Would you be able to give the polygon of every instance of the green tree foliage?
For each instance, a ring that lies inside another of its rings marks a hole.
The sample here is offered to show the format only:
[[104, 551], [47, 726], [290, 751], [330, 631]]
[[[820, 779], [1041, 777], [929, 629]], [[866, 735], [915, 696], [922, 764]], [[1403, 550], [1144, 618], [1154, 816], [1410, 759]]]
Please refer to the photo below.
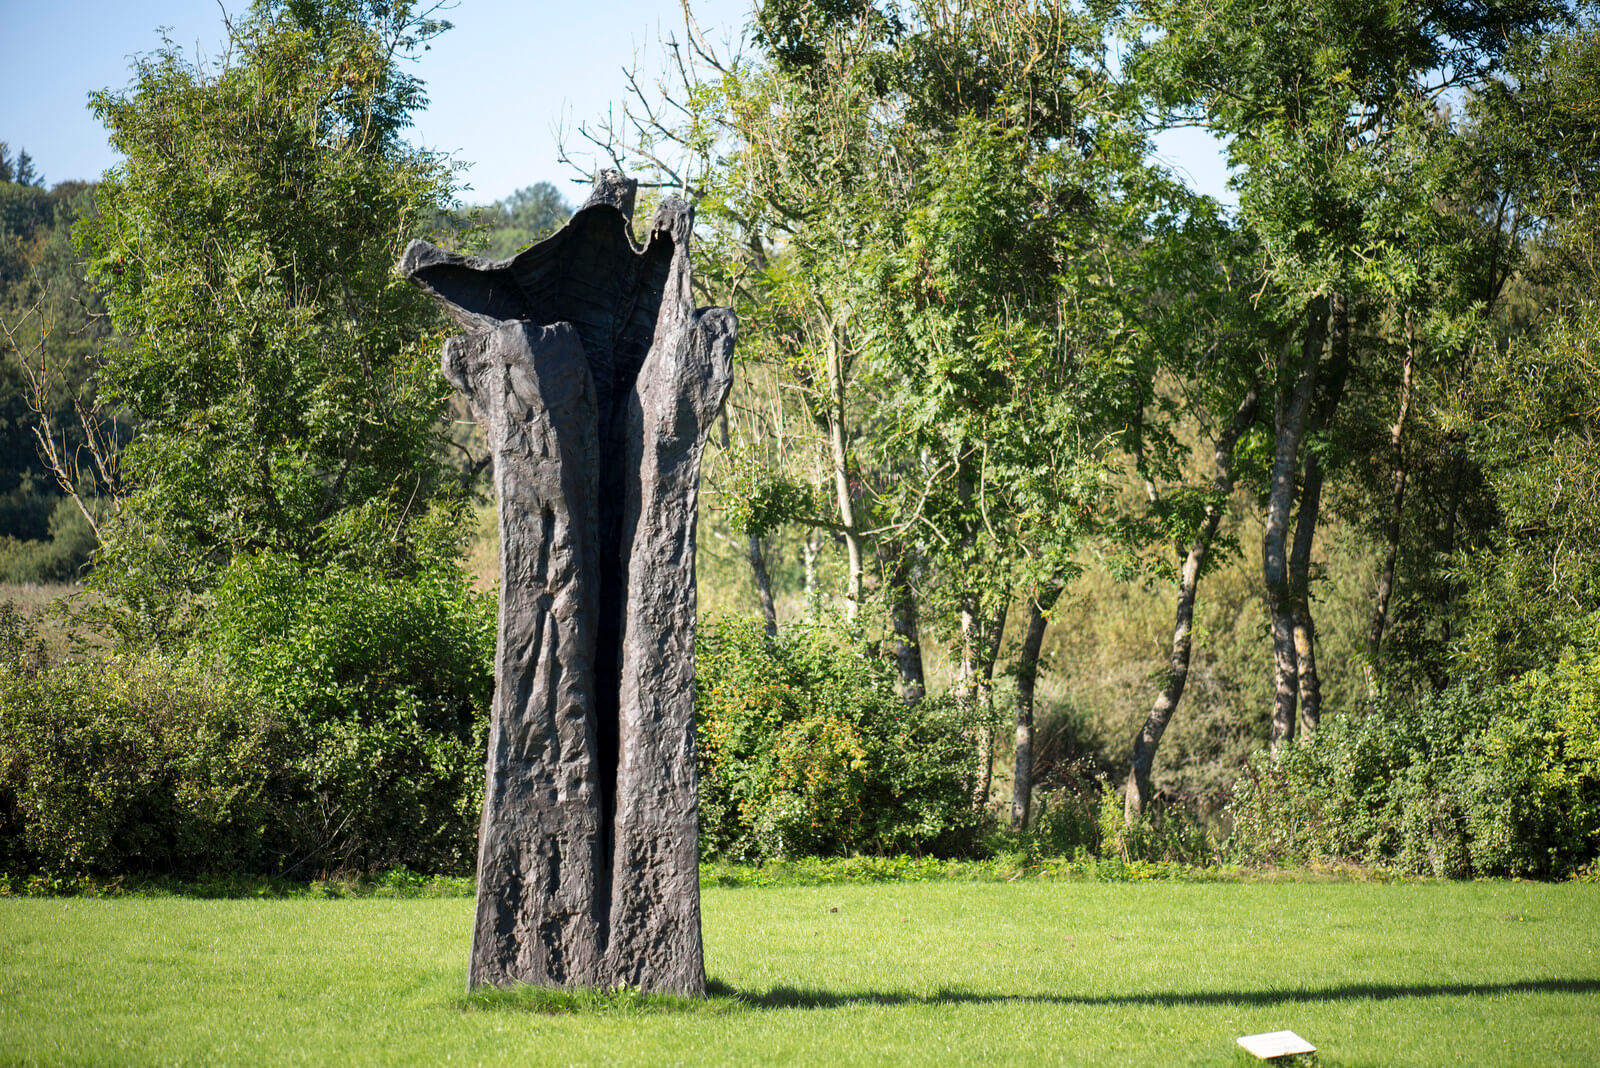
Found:
[[888, 614], [901, 643], [915, 644], [919, 628], [952, 636], [970, 683], [992, 671], [1009, 598], [1064, 581], [1104, 484], [1108, 429], [1127, 389], [1130, 335], [1117, 299], [1135, 300], [1140, 287], [1120, 272], [1157, 190], [1142, 163], [1142, 135], [1107, 72], [1098, 26], [1067, 4], [958, 4], [930, 3], [762, 4], [754, 13], [752, 54], [710, 63], [705, 80], [686, 87], [681, 127], [639, 123], [638, 159], [651, 166], [683, 156], [682, 169], [660, 175], [695, 194], [712, 253], [711, 288], [739, 300], [748, 380], [769, 396], [736, 396], [730, 420], [741, 468], [735, 480], [741, 499], [763, 502], [761, 535], [782, 518], [763, 505], [788, 501], [791, 522], [837, 534], [846, 556], [843, 608], [852, 617], [876, 599], [875, 626]]
[[[1257, 765], [1238, 796], [1239, 847], [1248, 855], [1281, 860], [1337, 855], [1441, 874], [1561, 876], [1593, 863], [1600, 852], [1600, 715], [1595, 696], [1600, 669], [1594, 654], [1600, 582], [1595, 568], [1598, 484], [1593, 445], [1600, 323], [1593, 297], [1596, 185], [1593, 144], [1600, 117], [1594, 76], [1600, 44], [1592, 19], [1523, 40], [1507, 57], [1507, 70], [1471, 102], [1474, 124], [1462, 153], [1461, 174], [1486, 179], [1475, 206], [1503, 244], [1504, 271], [1517, 271], [1525, 306], [1474, 335], [1433, 419], [1458, 469], [1453, 482], [1474, 488], [1444, 515], [1418, 506], [1411, 521], [1424, 550], [1411, 581], [1424, 592], [1443, 589], [1446, 599], [1426, 598], [1447, 641], [1404, 645], [1392, 658], [1373, 713], [1354, 716], [1288, 755], [1280, 768]], [[1418, 675], [1436, 687], [1411, 687]]]
[[[437, 448], [447, 388], [435, 369], [440, 320], [427, 300], [392, 272], [400, 250], [426, 219], [438, 217], [450, 194], [450, 168], [441, 158], [406, 146], [402, 133], [426, 96], [399, 60], [444, 25], [421, 17], [413, 5], [347, 0], [261, 0], [230, 32], [230, 48], [213, 68], [190, 62], [173, 43], [136, 59], [130, 89], [96, 94], [91, 101], [125, 160], [105, 176], [96, 193], [101, 212], [81, 224], [80, 239], [126, 346], [107, 350], [99, 373], [103, 396], [131, 412], [140, 429], [122, 460], [133, 489], [106, 530], [97, 579], [128, 608], [134, 629], [158, 636], [186, 626], [191, 595], [212, 588], [236, 554], [275, 553], [308, 562], [352, 556], [374, 565], [406, 567], [410, 528], [447, 486]], [[370, 521], [340, 521], [356, 509]]]
[[[1325, 480], [1338, 475], [1343, 457], [1377, 450], [1362, 429], [1378, 423], [1380, 410], [1406, 406], [1413, 372], [1459, 355], [1462, 319], [1482, 289], [1466, 265], [1496, 260], [1443, 206], [1464, 179], [1453, 147], [1461, 132], [1438, 105], [1445, 93], [1478, 88], [1503, 64], [1511, 45], [1560, 16], [1563, 5], [1538, 1], [1486, 6], [1461, 3], [1168, 3], [1132, 4], [1139, 41], [1132, 69], [1164, 107], [1228, 137], [1241, 225], [1260, 250], [1264, 282], [1255, 299], [1266, 313], [1272, 347], [1282, 349], [1266, 387], [1276, 431], [1261, 555], [1275, 650], [1274, 740], [1283, 741], [1295, 731], [1297, 705], [1302, 730], [1316, 727], [1322, 704], [1311, 596], [1312, 558]], [[1397, 430], [1393, 462], [1404, 473], [1403, 439]], [[1402, 501], [1403, 474], [1393, 500]]]
[[[116, 438], [122, 431], [98, 412], [92, 380], [93, 357], [110, 331], [97, 293], [88, 283], [69, 231], [78, 218], [93, 211], [92, 191], [74, 181], [46, 190], [18, 183], [0, 183], [0, 581], [63, 581], [79, 576], [97, 542], [90, 518], [66, 490], [70, 487], [92, 515], [99, 512], [105, 487], [85, 455], [90, 437]], [[49, 463], [42, 434], [66, 463], [59, 474]]]
[[1455, 148], [1455, 214], [1484, 233], [1481, 262], [1462, 266], [1461, 289], [1473, 295], [1478, 319], [1423, 383], [1421, 417], [1407, 455], [1422, 492], [1407, 499], [1394, 637], [1377, 664], [1387, 686], [1446, 685], [1454, 679], [1497, 685], [1550, 660], [1568, 641], [1571, 627], [1597, 607], [1589, 565], [1592, 519], [1588, 446], [1596, 321], [1593, 305], [1596, 183], [1592, 147], [1600, 113], [1593, 88], [1598, 52], [1592, 14], [1589, 19], [1521, 40], [1506, 56], [1506, 68], [1469, 101], [1470, 124]]
[[1452, 669], [1459, 677], [1499, 680], [1549, 664], [1552, 652], [1566, 645], [1588, 615], [1600, 609], [1600, 456], [1596, 455], [1597, 400], [1600, 396], [1600, 306], [1591, 300], [1558, 314], [1481, 366], [1466, 397], [1472, 458], [1481, 469], [1497, 521], [1471, 550], [1457, 554], [1453, 578], [1462, 591], [1456, 614]]
[[556, 187], [545, 181], [518, 190], [508, 197], [476, 211], [476, 220], [484, 229], [486, 239], [480, 254], [492, 258], [508, 257], [554, 233], [570, 216], [571, 210]]
[[955, 855], [973, 849], [979, 821], [972, 805], [971, 739], [949, 706], [930, 701], [908, 709], [897, 693], [892, 669], [864, 653], [847, 636], [809, 625], [791, 626], [774, 639], [765, 634], [758, 620], [725, 616], [702, 629], [696, 644], [696, 688], [702, 855], [760, 859], [812, 855], [922, 853]]
[[[12, 673], [0, 694], [5, 749], [0, 804], [23, 845], [5, 863], [95, 872], [243, 867], [296, 873], [396, 865], [464, 872], [472, 857], [492, 673], [493, 601], [471, 593], [461, 565], [461, 511], [440, 448], [447, 388], [435, 366], [442, 322], [430, 304], [392, 270], [405, 241], [448, 206], [451, 167], [401, 140], [410, 117], [426, 98], [398, 63], [441, 28], [411, 5], [345, 0], [263, 0], [229, 29], [231, 48], [214, 68], [189, 62], [173, 44], [136, 60], [131, 88], [92, 101], [126, 159], [96, 189], [99, 212], [84, 212], [76, 233], [125, 343], [103, 346], [96, 366], [101, 398], [129, 413], [139, 431], [121, 458], [129, 483], [105, 522], [95, 579], [110, 596], [119, 645], [85, 663]], [[88, 753], [97, 771], [86, 777], [72, 766]]]

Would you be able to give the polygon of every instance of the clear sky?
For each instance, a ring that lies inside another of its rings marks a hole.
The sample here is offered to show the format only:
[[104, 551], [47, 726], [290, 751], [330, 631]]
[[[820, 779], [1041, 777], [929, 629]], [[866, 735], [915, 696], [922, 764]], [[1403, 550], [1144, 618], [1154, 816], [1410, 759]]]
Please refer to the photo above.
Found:
[[[417, 120], [413, 140], [467, 163], [465, 201], [485, 204], [539, 181], [555, 182], [569, 200], [580, 199], [587, 183], [573, 183], [576, 172], [558, 162], [556, 128], [565, 126], [569, 152], [581, 147], [577, 124], [598, 120], [625, 98], [624, 70], [636, 64], [649, 76], [660, 67], [662, 36], [683, 34], [678, 0], [460, 0], [443, 15], [454, 24], [413, 67], [426, 82], [431, 104]], [[160, 47], [160, 27], [190, 54], [215, 55], [222, 51], [224, 14], [246, 11], [249, 0], [0, 0], [0, 66], [8, 84], [0, 96], [0, 140], [27, 150], [47, 182], [93, 178], [117, 162], [102, 128], [86, 107], [89, 92], [127, 85], [131, 56]], [[1208, 136], [1177, 130], [1157, 143], [1161, 159], [1188, 176], [1200, 191], [1224, 197], [1225, 171]], [[750, 0], [692, 0], [697, 19], [712, 40], [739, 36]]]

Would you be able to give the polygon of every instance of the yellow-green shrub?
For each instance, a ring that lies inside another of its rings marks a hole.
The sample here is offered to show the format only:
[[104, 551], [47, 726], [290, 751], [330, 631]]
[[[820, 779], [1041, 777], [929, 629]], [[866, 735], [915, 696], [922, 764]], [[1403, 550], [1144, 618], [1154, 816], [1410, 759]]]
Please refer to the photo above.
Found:
[[214, 670], [153, 655], [119, 656], [31, 672], [0, 664], [0, 867], [12, 871], [111, 874], [133, 871], [172, 873], [252, 869], [262, 864], [273, 824], [280, 815], [277, 794], [296, 745], [276, 713], [249, 700], [235, 683]]
[[973, 805], [974, 744], [951, 707], [931, 700], [910, 707], [899, 697], [890, 668], [843, 635], [818, 625], [791, 624], [776, 638], [767, 638], [759, 620], [726, 616], [702, 627], [697, 644], [696, 677], [702, 854], [746, 859], [860, 853], [961, 853], [972, 849], [979, 820]]

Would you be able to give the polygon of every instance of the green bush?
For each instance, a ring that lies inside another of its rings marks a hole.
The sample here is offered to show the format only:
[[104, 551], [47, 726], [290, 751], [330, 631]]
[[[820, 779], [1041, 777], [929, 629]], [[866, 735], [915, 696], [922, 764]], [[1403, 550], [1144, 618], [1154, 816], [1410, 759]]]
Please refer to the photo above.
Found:
[[276, 713], [307, 744], [288, 782], [291, 818], [281, 848], [290, 868], [320, 871], [399, 866], [430, 872], [470, 872], [483, 787], [484, 746], [493, 687], [494, 597], [473, 594], [460, 567], [441, 558], [414, 573], [393, 575], [334, 564], [311, 568], [281, 555], [237, 556], [224, 573], [199, 650], [227, 664], [253, 698]]
[[909, 707], [898, 695], [891, 670], [847, 638], [818, 625], [794, 624], [776, 638], [767, 638], [758, 619], [724, 617], [702, 627], [697, 644], [696, 673], [702, 855], [752, 859], [821, 855], [915, 853], [958, 854], [972, 850], [980, 820], [973, 803], [974, 743], [950, 706], [931, 700]]
[[1505, 701], [1490, 724], [1475, 740], [1473, 760], [1461, 785], [1465, 825], [1474, 869], [1481, 872], [1501, 871], [1512, 874], [1564, 875], [1600, 856], [1600, 649], [1595, 645], [1600, 632], [1595, 616], [1590, 618], [1582, 646], [1567, 650], [1553, 670], [1537, 670], [1522, 676], [1502, 691]]
[[1590, 620], [1588, 639], [1565, 653], [1552, 671], [1532, 671], [1503, 686], [1460, 687], [1410, 698], [1389, 698], [1364, 714], [1327, 720], [1312, 739], [1289, 746], [1276, 759], [1258, 753], [1235, 791], [1233, 847], [1242, 860], [1284, 864], [1337, 859], [1393, 865], [1410, 872], [1453, 877], [1497, 875], [1559, 877], [1572, 873], [1600, 855], [1600, 648], [1600, 621]]
[[397, 866], [441, 874], [470, 872], [483, 786], [484, 744], [493, 685], [494, 597], [472, 594], [460, 569], [441, 556], [410, 573], [376, 573], [335, 564], [312, 569], [280, 555], [237, 556], [224, 573], [204, 630], [181, 655], [118, 651], [81, 664], [48, 667], [27, 620], [10, 605], [0, 606], [0, 870], [62, 874], [194, 874], [233, 870], [299, 875]]
[[252, 702], [224, 676], [197, 666], [149, 655], [112, 657], [86, 664], [20, 671], [18, 661], [0, 663], [0, 868], [11, 872], [40, 871], [63, 874], [118, 874], [131, 871], [189, 874], [249, 869], [262, 863], [277, 813], [276, 793], [283, 767], [292, 759], [292, 741], [275, 713]]

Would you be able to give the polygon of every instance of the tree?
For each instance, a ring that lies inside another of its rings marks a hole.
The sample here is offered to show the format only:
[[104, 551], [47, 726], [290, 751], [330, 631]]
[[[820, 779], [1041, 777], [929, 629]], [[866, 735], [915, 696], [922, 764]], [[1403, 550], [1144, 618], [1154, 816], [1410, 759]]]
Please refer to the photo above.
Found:
[[78, 236], [126, 346], [105, 349], [99, 375], [104, 398], [136, 417], [140, 431], [123, 458], [132, 488], [106, 527], [96, 579], [129, 610], [128, 625], [151, 637], [182, 630], [194, 601], [237, 553], [273, 552], [308, 562], [337, 559], [406, 569], [412, 524], [447, 487], [436, 446], [447, 387], [434, 366], [440, 319], [431, 304], [392, 273], [404, 242], [447, 206], [452, 170], [442, 158], [406, 146], [401, 134], [426, 99], [419, 81], [399, 66], [408, 53], [448, 26], [406, 0], [260, 0], [229, 31], [230, 48], [214, 67], [192, 62], [172, 43], [135, 60], [131, 88], [94, 94], [91, 103], [125, 160], [106, 175], [98, 189], [99, 214], [83, 221]]
[[44, 178], [36, 170], [32, 159], [25, 149], [19, 148], [15, 157], [10, 156], [6, 142], [0, 141], [0, 183], [12, 183], [23, 186], [44, 187]]
[[1302, 733], [1315, 729], [1322, 708], [1309, 594], [1310, 567], [1324, 481], [1348, 383], [1370, 368], [1357, 324], [1382, 309], [1416, 312], [1412, 275], [1436, 229], [1418, 223], [1434, 214], [1434, 205], [1418, 193], [1438, 189], [1437, 148], [1428, 135], [1451, 132], [1436, 121], [1436, 103], [1446, 92], [1482, 84], [1518, 36], [1558, 15], [1561, 6], [1539, 0], [1488, 6], [1456, 2], [1349, 4], [1343, 2], [1155, 3], [1136, 4], [1139, 44], [1134, 67], [1165, 106], [1230, 137], [1230, 163], [1239, 168], [1240, 222], [1260, 245], [1266, 284], [1260, 292], [1281, 357], [1265, 392], [1273, 414], [1276, 446], [1266, 496], [1262, 565], [1275, 657], [1274, 746], [1294, 737], [1297, 706]]
[[[1147, 205], [1132, 202], [1154, 186], [1141, 171], [1141, 140], [1119, 120], [1108, 82], [1094, 72], [1099, 37], [1088, 23], [1051, 27], [1060, 12], [1045, 9], [1005, 26], [1011, 35], [1057, 42], [1035, 84], [1007, 72], [985, 72], [1010, 89], [984, 102], [981, 77], [972, 101], [956, 96], [926, 110], [964, 116], [947, 131], [926, 131], [931, 145], [903, 221], [884, 227], [872, 314], [871, 387], [881, 413], [869, 448], [879, 470], [892, 471], [899, 455], [931, 458], [919, 480], [884, 478], [877, 509], [888, 525], [923, 533], [936, 583], [925, 590], [931, 607], [954, 619], [956, 693], [979, 716], [979, 797], [988, 800], [994, 721], [990, 695], [1006, 619], [1013, 604], [1026, 608], [1026, 638], [1015, 665], [1018, 693], [1013, 819], [1025, 825], [1031, 784], [1032, 696], [1047, 615], [1078, 568], [1075, 553], [1099, 522], [1109, 454], [1119, 425], [1131, 412], [1125, 385], [1139, 361], [1132, 307], [1144, 295], [1136, 259]], [[980, 56], [1002, 51], [976, 33], [950, 56]]]
[[545, 181], [518, 190], [509, 196], [478, 211], [477, 220], [486, 230], [487, 240], [481, 255], [496, 258], [506, 258], [554, 233], [571, 216], [571, 210], [556, 187]]
[[[844, 611], [877, 624], [887, 617], [908, 700], [924, 692], [919, 644], [926, 633], [948, 638], [958, 667], [957, 692], [981, 725], [979, 794], [990, 792], [993, 681], [1011, 608], [1026, 605], [1031, 638], [1016, 661], [1020, 693], [1031, 692], [1048, 610], [1077, 567], [1073, 554], [1097, 520], [1117, 424], [1135, 409], [1126, 386], [1142, 374], [1135, 309], [1146, 292], [1138, 264], [1146, 216], [1172, 191], [1143, 164], [1143, 137], [1106, 66], [1100, 26], [1067, 4], [930, 3], [762, 4], [752, 20], [757, 55], [722, 59], [707, 51], [690, 26], [684, 53], [704, 64], [702, 82], [691, 76], [678, 109], [648, 102], [602, 142], [654, 166], [661, 182], [696, 194], [742, 303], [750, 356], [762, 353], [815, 434], [777, 468], [739, 480], [765, 530], [783, 518], [834, 533], [846, 551]], [[1019, 748], [1028, 751], [1031, 700], [1018, 708]], [[764, 444], [751, 440], [740, 454], [765, 459]]]
[[[96, 404], [92, 356], [106, 341], [109, 329], [99, 296], [85, 280], [80, 256], [73, 247], [70, 231], [76, 220], [94, 210], [92, 191], [81, 182], [68, 182], [48, 190], [16, 184], [0, 184], [0, 581], [63, 581], [78, 577], [97, 541], [94, 529], [108, 489], [105, 478], [115, 465], [113, 442], [126, 435]], [[104, 464], [93, 461], [97, 449]]]
[[1200, 511], [1179, 570], [1179, 585], [1168, 665], [1162, 687], [1134, 741], [1124, 797], [1125, 821], [1131, 825], [1143, 816], [1153, 795], [1152, 774], [1158, 746], [1182, 698], [1189, 672], [1193, 638], [1192, 628], [1199, 581], [1211, 558], [1225, 506], [1235, 482], [1235, 453], [1241, 439], [1256, 420], [1260, 399], [1260, 385], [1251, 382], [1226, 425], [1216, 431], [1213, 459], [1214, 474], [1209, 493], [1199, 499]]
[[1448, 418], [1484, 479], [1495, 509], [1482, 552], [1458, 552], [1452, 562], [1463, 587], [1451, 656], [1456, 676], [1491, 683], [1550, 666], [1557, 650], [1580, 643], [1588, 622], [1600, 608], [1600, 546], [1600, 471], [1595, 454], [1595, 397], [1600, 394], [1600, 303], [1594, 298], [1600, 275], [1600, 170], [1593, 147], [1600, 132], [1600, 27], [1593, 18], [1525, 42], [1512, 57], [1505, 77], [1491, 85], [1472, 105], [1481, 149], [1496, 162], [1498, 182], [1523, 217], [1532, 239], [1521, 270], [1548, 310], [1506, 344], [1490, 347], [1455, 390]]

